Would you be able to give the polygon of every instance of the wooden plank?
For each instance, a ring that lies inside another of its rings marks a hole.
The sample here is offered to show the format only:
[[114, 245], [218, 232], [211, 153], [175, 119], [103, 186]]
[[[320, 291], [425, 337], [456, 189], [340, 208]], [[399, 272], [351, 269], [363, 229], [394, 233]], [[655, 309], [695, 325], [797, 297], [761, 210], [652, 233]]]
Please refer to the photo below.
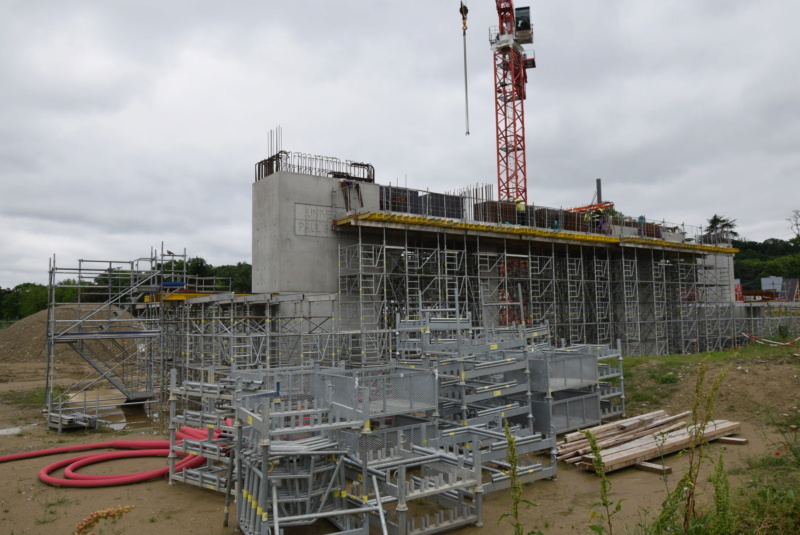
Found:
[[[639, 439], [653, 439], [658, 435], [670, 433], [686, 426], [685, 422], [680, 421], [664, 428], [639, 430], [635, 434], [617, 437], [597, 444], [601, 447], [601, 451], [608, 451], [619, 446], [624, 447]], [[580, 455], [584, 455], [590, 453], [591, 449], [588, 447], [577, 451]]]
[[[666, 435], [663, 440], [656, 441], [653, 437], [647, 437], [633, 442], [631, 447], [619, 449], [606, 455], [606, 452], [600, 452], [604, 462], [604, 468], [607, 473], [644, 461], [681, 450], [688, 446], [693, 438], [687, 429]], [[729, 434], [734, 434], [740, 430], [741, 424], [737, 422], [731, 422], [720, 420], [711, 422], [707, 426], [704, 434], [705, 440], [713, 440]], [[588, 469], [593, 469], [591, 453], [583, 456], [578, 466]]]
[[644, 418], [634, 419], [633, 421], [627, 422], [622, 423], [618, 428], [623, 431], [628, 431], [636, 429], [650, 424], [659, 418], [657, 417], [648, 418]]
[[[616, 429], [625, 424], [636, 420], [648, 418], [652, 419], [662, 417], [668, 414], [663, 410], [659, 410], [622, 420], [596, 426], [588, 429], [595, 435], [609, 430]], [[583, 434], [579, 432], [573, 432], [564, 435], [563, 440], [566, 443], [574, 442], [580, 440], [586, 440]]]
[[667, 466], [643, 461], [644, 462], [639, 462], [633, 465], [634, 468], [645, 471], [657, 473], [662, 475], [671, 474], [672, 472], [672, 467]]
[[[663, 442], [677, 439], [680, 435], [684, 435], [688, 436], [688, 432], [683, 428], [663, 435], [656, 433], [652, 435], [643, 437], [606, 449], [601, 452], [604, 459], [626, 454], [629, 452], [644, 448], [656, 447]], [[657, 441], [655, 435], [659, 435]]]
[[[666, 424], [672, 422], [690, 414], [690, 410], [673, 416], [666, 415], [655, 419], [648, 419], [649, 423], [644, 422], [644, 429], [654, 429]], [[618, 429], [607, 431], [607, 435], [604, 434], [594, 435], [599, 444], [602, 448], [606, 440], [614, 440], [618, 437], [632, 436], [640, 431], [632, 427], [629, 431], [624, 432]], [[565, 454], [570, 451], [586, 449], [588, 442], [585, 438], [581, 441], [576, 441], [568, 444], [564, 444], [559, 447], [559, 454]]]
[[734, 437], [724, 436], [717, 439], [715, 441], [724, 444], [743, 445], [748, 444], [748, 439], [741, 437]]
[[577, 450], [573, 450], [563, 454], [556, 457], [557, 461], [568, 461], [566, 460], [572, 457], [580, 457], [580, 455]]
[[[656, 440], [654, 437], [646, 437], [602, 452], [603, 458], [613, 461], [617, 459], [628, 457], [632, 453], [639, 449], [647, 449], [651, 447], [658, 449], [665, 449], [669, 446], [677, 442], [685, 442], [688, 444], [692, 437], [688, 428], [672, 432]], [[704, 434], [707, 440], [734, 433], [733, 429], [739, 430], [740, 426], [739, 422], [730, 422], [722, 420], [718, 421], [709, 422]]]
[[[628, 431], [615, 430], [605, 435], [594, 435], [598, 445], [602, 448], [639, 437], [649, 433], [656, 432], [668, 423], [673, 421], [687, 414], [688, 412], [651, 421], [643, 427], [639, 426]], [[576, 451], [588, 451], [589, 445], [589, 441], [585, 439], [580, 441], [564, 444], [558, 447], [558, 452], [562, 455]]]
[[[659, 435], [677, 430], [686, 425], [684, 421], [661, 427], [646, 429], [641, 429], [602, 441], [598, 441], [598, 446], [603, 450], [607, 451], [611, 448], [617, 445], [629, 443], [633, 440], [649, 436], [654, 437]], [[591, 448], [588, 441], [581, 443], [575, 443], [576, 447], [581, 445], [584, 447], [579, 448], [571, 446], [565, 450], [559, 450], [560, 455], [557, 456], [557, 460], [566, 461], [571, 458], [578, 457], [591, 453]]]
[[[655, 444], [648, 450], [642, 448], [615, 455], [610, 461], [611, 466], [611, 470], [607, 469], [605, 471], [612, 471], [629, 466], [638, 462], [677, 452], [689, 446], [694, 438], [688, 433], [681, 433], [679, 436], [667, 438], [663, 445]], [[726, 434], [738, 432], [740, 428], [740, 424], [733, 422], [725, 422], [729, 425], [720, 424], [712, 430], [707, 430], [705, 434], [705, 440], [712, 440]]]
[[[648, 446], [652, 443], [661, 442], [669, 438], [673, 438], [681, 434], [688, 434], [688, 427], [681, 430], [677, 429], [679, 426], [672, 425], [667, 427], [662, 430], [655, 430], [647, 436], [608, 448], [605, 448], [602, 453], [604, 457], [607, 455], [612, 456], [618, 453], [636, 448], [642, 446]], [[668, 419], [672, 420], [677, 417], [689, 415], [689, 411], [677, 415]], [[665, 436], [663, 432], [667, 432]]]

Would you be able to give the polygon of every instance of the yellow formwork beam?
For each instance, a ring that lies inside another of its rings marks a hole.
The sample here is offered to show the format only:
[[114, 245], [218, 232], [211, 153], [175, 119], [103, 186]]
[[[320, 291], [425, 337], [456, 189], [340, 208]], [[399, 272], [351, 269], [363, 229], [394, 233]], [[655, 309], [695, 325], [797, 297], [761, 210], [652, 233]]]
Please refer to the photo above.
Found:
[[623, 238], [597, 234], [546, 230], [528, 227], [520, 227], [509, 225], [500, 225], [435, 217], [381, 212], [365, 212], [336, 219], [335, 223], [339, 226], [354, 225], [360, 220], [383, 222], [429, 227], [490, 232], [520, 236], [532, 236], [588, 243], [623, 244], [639, 244], [659, 247], [726, 254], [734, 254], [740, 251], [734, 248], [679, 242], [673, 242], [657, 239], [637, 237], [627, 237]]

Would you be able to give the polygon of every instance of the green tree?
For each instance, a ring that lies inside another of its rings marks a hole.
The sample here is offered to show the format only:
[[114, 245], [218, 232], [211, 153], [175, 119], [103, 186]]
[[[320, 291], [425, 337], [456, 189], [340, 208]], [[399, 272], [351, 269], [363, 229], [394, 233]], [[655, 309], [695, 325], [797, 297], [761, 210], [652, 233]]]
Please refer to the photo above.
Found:
[[702, 243], [714, 244], [724, 242], [729, 242], [740, 235], [736, 231], [736, 220], [715, 214], [708, 220], [706, 231], [701, 237]]
[[742, 285], [742, 290], [756, 290], [760, 289], [760, 276], [764, 269], [766, 261], [755, 258], [742, 258], [744, 259], [735, 258], [734, 265], [735, 276], [739, 279]]
[[208, 264], [206, 260], [201, 257], [195, 257], [188, 260], [186, 267], [188, 275], [200, 277], [209, 277], [213, 276], [214, 268], [212, 265]]
[[4, 288], [0, 287], [0, 320], [9, 320], [14, 319], [10, 312], [10, 301], [6, 305], [6, 298], [11, 295], [12, 291], [10, 288]]
[[212, 274], [216, 277], [227, 278], [231, 278], [231, 290], [240, 293], [250, 293], [252, 286], [252, 266], [244, 262], [239, 262], [235, 265], [226, 265], [215, 267]]
[[74, 303], [79, 301], [79, 286], [91, 286], [87, 283], [83, 284], [74, 279], [65, 279], [59, 283], [55, 290], [55, 299], [57, 303]]
[[48, 293], [47, 289], [44, 285], [33, 283], [22, 283], [3, 295], [2, 306], [3, 319], [8, 320], [17, 320], [47, 308], [48, 302]]

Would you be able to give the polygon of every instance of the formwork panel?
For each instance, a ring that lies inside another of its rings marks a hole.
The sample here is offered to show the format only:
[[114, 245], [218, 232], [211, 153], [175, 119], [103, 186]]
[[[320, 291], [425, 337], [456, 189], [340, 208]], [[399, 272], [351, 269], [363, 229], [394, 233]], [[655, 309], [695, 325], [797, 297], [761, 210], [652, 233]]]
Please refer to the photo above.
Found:
[[[550, 418], [551, 429], [558, 434], [580, 428], [584, 428], [599, 424], [601, 420], [600, 392], [568, 391], [561, 391], [552, 393], [552, 401], [539, 394], [539, 399], [532, 402], [532, 412], [536, 422], [545, 422]], [[535, 429], [540, 429], [535, 423]]]
[[598, 384], [598, 374], [597, 357], [591, 353], [581, 352], [572, 354], [545, 353], [542, 357], [530, 358], [529, 362], [531, 374], [530, 379], [532, 391], [540, 392], [576, 389]]

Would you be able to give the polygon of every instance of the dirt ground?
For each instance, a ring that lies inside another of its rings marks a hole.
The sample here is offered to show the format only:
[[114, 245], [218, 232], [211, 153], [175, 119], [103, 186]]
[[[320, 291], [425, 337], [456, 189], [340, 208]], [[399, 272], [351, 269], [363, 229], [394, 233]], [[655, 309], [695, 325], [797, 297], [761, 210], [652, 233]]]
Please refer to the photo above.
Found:
[[[224, 496], [189, 485], [170, 485], [164, 480], [103, 489], [79, 489], [51, 487], [39, 481], [37, 474], [42, 467], [67, 455], [49, 457], [0, 464], [0, 534], [33, 534], [72, 533], [80, 520], [96, 510], [124, 505], [133, 505], [134, 509], [115, 524], [101, 524], [95, 533], [147, 533], [156, 535], [186, 532], [195, 535], [219, 535], [235, 533], [235, 511], [231, 511], [231, 527], [223, 527]], [[711, 455], [716, 456], [720, 448], [726, 447], [726, 466], [730, 469], [744, 466], [744, 458], [771, 451], [768, 422], [771, 416], [799, 411], [800, 359], [787, 350], [786, 358], [776, 361], [733, 361], [733, 368], [721, 388], [715, 414], [719, 418], [742, 422], [742, 432], [737, 436], [748, 438], [749, 444], [741, 446], [711, 445]], [[525, 487], [525, 498], [535, 503], [537, 507], [523, 507], [523, 519], [527, 530], [538, 529], [549, 535], [558, 534], [589, 533], [591, 507], [598, 499], [599, 482], [596, 476], [561, 462], [556, 481], [539, 481]], [[104, 442], [118, 438], [133, 439], [167, 438], [150, 430], [57, 433], [46, 431], [40, 411], [20, 408], [16, 405], [0, 404], [0, 455], [76, 444]], [[626, 525], [631, 533], [637, 521], [658, 510], [668, 485], [672, 487], [686, 468], [686, 458], [675, 453], [664, 460], [673, 470], [666, 483], [660, 475], [629, 468], [610, 474], [612, 501], [624, 500], [621, 513], [615, 518], [615, 528]], [[28, 391], [44, 385], [44, 359], [34, 353], [24, 357], [10, 352], [0, 332], [0, 393]], [[507, 491], [489, 494], [484, 501], [484, 528], [472, 527], [456, 532], [465, 535], [513, 533], [512, 526], [497, 519], [510, 509]], [[676, 385], [677, 390], [666, 402], [635, 406], [628, 416], [662, 408], [673, 414], [689, 409], [693, 400], [694, 373], [689, 369]], [[165, 467], [166, 459], [152, 458], [117, 461], [85, 468], [87, 473], [122, 473]], [[731, 486], [735, 487], [748, 477], [745, 472], [731, 477]], [[326, 524], [321, 525], [293, 533], [324, 533]]]

